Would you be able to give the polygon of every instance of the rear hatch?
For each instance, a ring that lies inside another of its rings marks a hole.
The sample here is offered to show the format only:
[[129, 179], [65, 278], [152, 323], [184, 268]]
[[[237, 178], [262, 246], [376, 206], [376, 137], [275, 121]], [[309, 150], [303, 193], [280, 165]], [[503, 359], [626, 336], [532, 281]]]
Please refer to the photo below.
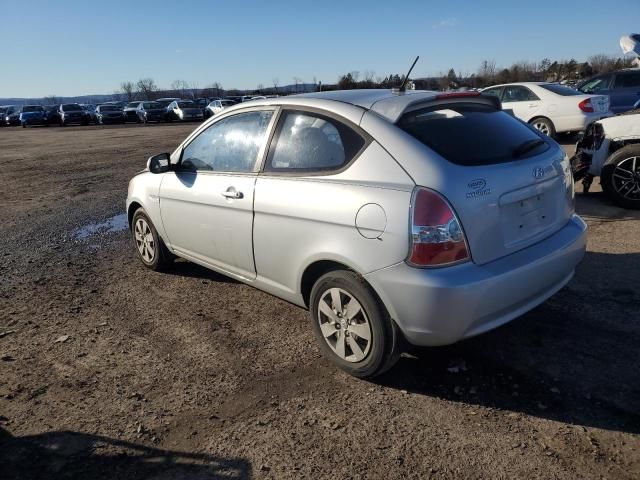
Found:
[[426, 154], [423, 163], [430, 162], [429, 169], [415, 168], [410, 173], [418, 184], [438, 191], [449, 200], [457, 214], [465, 232], [473, 260], [476, 264], [484, 264], [523, 249], [551, 235], [565, 225], [574, 212], [572, 180], [568, 160], [561, 147], [551, 139], [537, 132], [527, 125], [486, 102], [483, 97], [471, 98], [447, 102], [440, 101], [411, 109], [401, 117], [397, 125], [432, 150]]

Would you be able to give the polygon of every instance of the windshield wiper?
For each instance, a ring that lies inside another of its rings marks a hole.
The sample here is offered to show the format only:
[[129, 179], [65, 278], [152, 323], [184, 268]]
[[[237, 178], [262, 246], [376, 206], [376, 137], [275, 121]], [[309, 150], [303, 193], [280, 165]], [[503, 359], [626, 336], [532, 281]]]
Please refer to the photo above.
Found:
[[513, 154], [514, 158], [518, 158], [520, 157], [541, 145], [543, 145], [547, 142], [541, 139], [531, 139], [533, 140], [528, 140], [519, 145], [514, 151]]

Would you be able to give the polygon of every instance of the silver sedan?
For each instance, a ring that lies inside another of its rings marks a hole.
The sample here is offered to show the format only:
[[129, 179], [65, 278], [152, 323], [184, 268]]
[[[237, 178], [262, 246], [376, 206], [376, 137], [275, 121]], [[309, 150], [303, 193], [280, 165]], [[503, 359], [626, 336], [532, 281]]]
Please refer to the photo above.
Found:
[[474, 93], [402, 92], [383, 90], [354, 90], [311, 94], [253, 101], [228, 108], [198, 127], [174, 152], [155, 155], [148, 160], [147, 169], [131, 179], [126, 205], [132, 234], [141, 262], [153, 270], [167, 269], [175, 255], [240, 280], [309, 310], [312, 328], [322, 350], [336, 365], [355, 376], [368, 377], [384, 372], [396, 362], [404, 343], [427, 346], [445, 345], [491, 330], [525, 313], [561, 289], [571, 278], [585, 251], [586, 225], [575, 213], [573, 182], [568, 159], [556, 142], [502, 111], [498, 99]]

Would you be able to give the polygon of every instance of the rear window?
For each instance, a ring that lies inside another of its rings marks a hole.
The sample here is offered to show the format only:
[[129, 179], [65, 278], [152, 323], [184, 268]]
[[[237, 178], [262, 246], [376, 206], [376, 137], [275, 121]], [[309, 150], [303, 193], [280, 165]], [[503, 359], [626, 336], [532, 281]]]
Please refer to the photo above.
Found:
[[559, 95], [565, 96], [569, 96], [582, 95], [582, 92], [564, 85], [556, 84], [541, 84], [540, 87]]
[[[531, 128], [517, 120], [505, 112], [483, 104], [462, 102], [450, 104], [433, 106], [407, 113], [398, 121], [398, 126], [452, 163], [467, 166], [477, 166], [507, 162], [541, 153], [549, 148], [547, 142], [535, 142], [541, 139]], [[533, 148], [521, 149], [528, 144], [537, 145]]]
[[81, 108], [79, 104], [63, 104], [62, 106], [62, 110], [66, 112], [71, 111], [82, 111], [82, 106]]
[[192, 102], [178, 102], [178, 106], [181, 108], [192, 108], [196, 107], [196, 104]]
[[42, 111], [44, 110], [42, 106], [24, 106], [22, 112], [23, 110], [23, 113], [31, 112]]

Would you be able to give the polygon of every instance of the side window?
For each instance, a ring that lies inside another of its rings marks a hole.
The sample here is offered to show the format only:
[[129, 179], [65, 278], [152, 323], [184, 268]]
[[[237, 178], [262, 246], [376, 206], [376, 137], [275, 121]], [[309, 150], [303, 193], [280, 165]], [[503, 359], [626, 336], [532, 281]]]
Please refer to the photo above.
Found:
[[517, 86], [506, 86], [504, 93], [503, 102], [512, 102], [527, 101], [540, 100], [537, 96], [526, 87], [515, 85]]
[[494, 87], [496, 88], [491, 88], [487, 89], [482, 92], [483, 94], [488, 95], [494, 96], [499, 98], [501, 97], [502, 87]]
[[640, 88], [640, 72], [630, 72], [626, 73], [617, 73], [614, 84], [614, 88]]
[[352, 160], [365, 144], [365, 139], [349, 127], [340, 122], [325, 116], [313, 113], [296, 111], [287, 111], [281, 116], [277, 139], [272, 146], [265, 170], [276, 172], [337, 170]]
[[265, 142], [267, 131], [273, 112], [269, 111], [255, 111], [231, 116], [213, 124], [201, 133], [183, 149], [181, 167], [190, 170], [230, 172], [253, 172], [256, 164], [258, 153]]

